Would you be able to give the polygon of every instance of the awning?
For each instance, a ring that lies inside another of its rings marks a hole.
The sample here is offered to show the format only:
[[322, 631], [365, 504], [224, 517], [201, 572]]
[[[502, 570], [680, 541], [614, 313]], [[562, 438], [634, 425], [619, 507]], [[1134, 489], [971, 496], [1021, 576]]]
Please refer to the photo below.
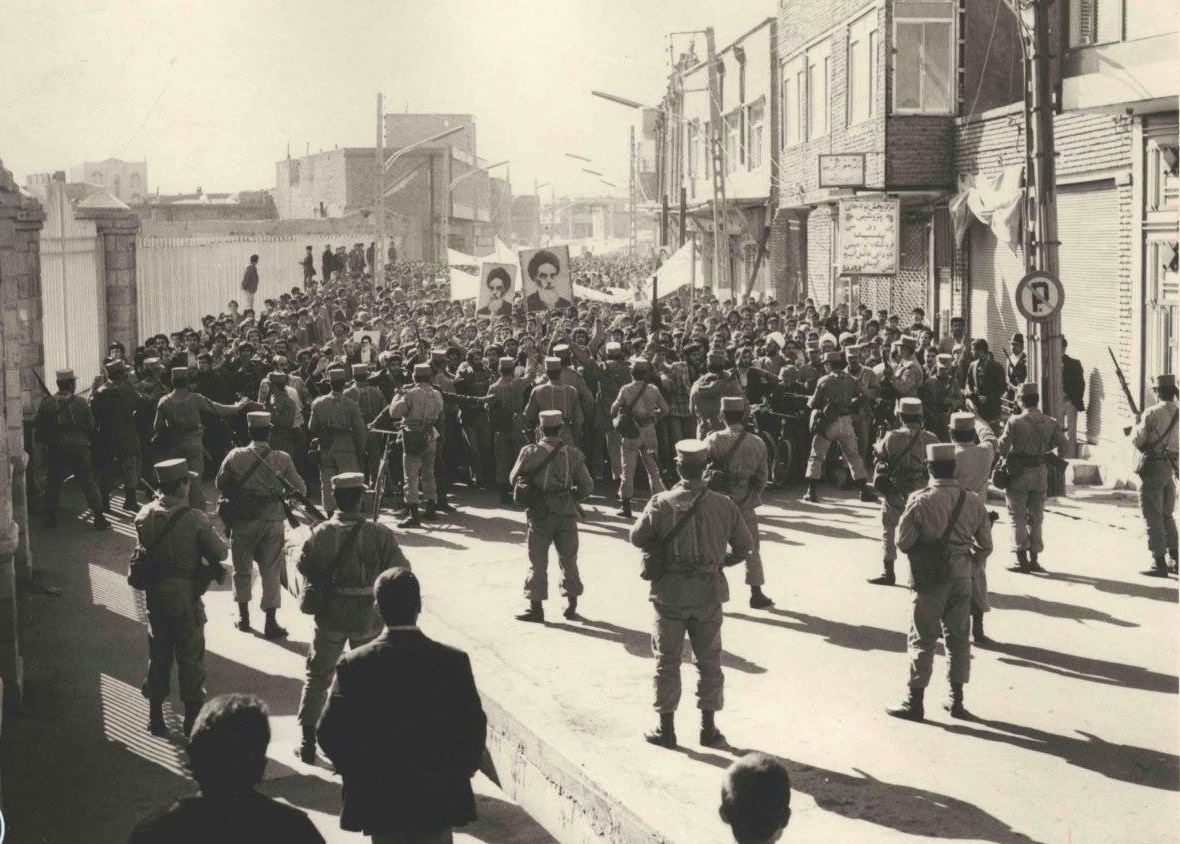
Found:
[[948, 206], [957, 245], [961, 247], [968, 231], [972, 216], [992, 229], [998, 241], [1006, 243], [1014, 249], [1020, 245], [1021, 206], [1024, 193], [1022, 183], [1023, 165], [1014, 165], [992, 175], [967, 174], [960, 178], [960, 191], [949, 201]]

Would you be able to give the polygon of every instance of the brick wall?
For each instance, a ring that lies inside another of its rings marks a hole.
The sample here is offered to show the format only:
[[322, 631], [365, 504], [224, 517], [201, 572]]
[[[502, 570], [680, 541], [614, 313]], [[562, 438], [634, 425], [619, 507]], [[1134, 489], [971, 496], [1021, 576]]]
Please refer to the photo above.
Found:
[[952, 154], [954, 135], [954, 120], [948, 116], [926, 116], [909, 115], [902, 117], [890, 117], [886, 122], [885, 183], [891, 188], [926, 186], [944, 186], [949, 189], [954, 184]]
[[807, 296], [812, 297], [817, 304], [831, 304], [831, 241], [834, 222], [828, 207], [820, 207], [809, 215], [807, 223]]

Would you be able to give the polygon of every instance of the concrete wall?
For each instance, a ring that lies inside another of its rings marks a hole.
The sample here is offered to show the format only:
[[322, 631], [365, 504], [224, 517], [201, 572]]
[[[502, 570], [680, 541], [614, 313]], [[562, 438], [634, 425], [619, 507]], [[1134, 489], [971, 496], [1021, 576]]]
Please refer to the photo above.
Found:
[[374, 148], [343, 148], [297, 158], [283, 160], [276, 163], [276, 183], [272, 193], [279, 219], [314, 219], [323, 216], [334, 218], [342, 217], [356, 209], [373, 206], [375, 199], [375, 184], [376, 164]]

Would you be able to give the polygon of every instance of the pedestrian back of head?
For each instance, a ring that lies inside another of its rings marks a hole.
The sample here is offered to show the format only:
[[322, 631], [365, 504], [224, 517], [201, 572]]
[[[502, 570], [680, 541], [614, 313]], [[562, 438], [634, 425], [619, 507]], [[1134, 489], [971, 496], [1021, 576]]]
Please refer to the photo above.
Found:
[[790, 784], [788, 772], [782, 764], [765, 754], [749, 753], [732, 764], [726, 772], [721, 791], [720, 817], [729, 826], [737, 844], [770, 844], [779, 840], [790, 819]]

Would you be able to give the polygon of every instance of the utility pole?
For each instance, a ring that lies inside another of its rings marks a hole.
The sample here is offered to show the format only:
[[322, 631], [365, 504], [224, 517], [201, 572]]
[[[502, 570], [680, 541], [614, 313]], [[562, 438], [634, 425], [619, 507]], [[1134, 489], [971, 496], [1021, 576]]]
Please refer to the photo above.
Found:
[[730, 287], [728, 276], [729, 262], [729, 246], [728, 219], [725, 184], [725, 151], [724, 147], [725, 131], [722, 108], [722, 73], [716, 53], [714, 30], [710, 26], [706, 31], [708, 74], [708, 86], [710, 101], [710, 157], [712, 168], [713, 205], [712, 209], [713, 245], [712, 265], [714, 291]]
[[[373, 270], [374, 284], [384, 284], [384, 269], [386, 258], [385, 238], [386, 234], [385, 217], [385, 169], [383, 135], [383, 94], [377, 94], [376, 159], [376, 200], [374, 208], [376, 234], [374, 250], [374, 265]], [[382, 273], [376, 272], [379, 266]]]
[[637, 240], [636, 208], [637, 190], [635, 127], [632, 125], [630, 129], [630, 158], [629, 239], [629, 256], [634, 258], [636, 252]]
[[687, 188], [681, 186], [680, 190], [679, 207], [678, 232], [678, 246], [682, 247], [687, 239], [686, 217], [687, 213], [686, 207], [687, 203]]

